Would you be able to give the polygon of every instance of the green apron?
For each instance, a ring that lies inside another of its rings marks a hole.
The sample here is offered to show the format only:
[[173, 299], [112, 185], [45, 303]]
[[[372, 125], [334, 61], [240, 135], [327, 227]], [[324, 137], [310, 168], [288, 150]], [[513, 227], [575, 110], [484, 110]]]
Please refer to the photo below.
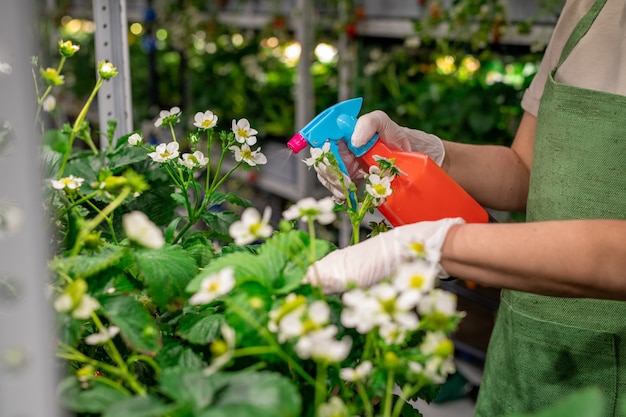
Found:
[[[492, 334], [475, 413], [476, 417], [503, 417], [514, 412], [527, 413], [542, 410], [568, 394], [589, 386], [599, 387], [607, 399], [606, 417], [624, 416], [620, 403], [626, 401], [626, 302], [591, 299], [550, 297], [503, 289], [495, 327]], [[558, 64], [548, 78], [539, 108], [527, 210], [527, 221], [592, 218], [626, 219], [626, 96], [574, 87], [555, 82], [554, 74], [592, 24], [607, 0], [597, 0], [590, 10], [577, 25], [565, 46]], [[590, 276], [588, 280], [602, 280], [602, 276]], [[572, 258], [586, 255], [573, 253]]]

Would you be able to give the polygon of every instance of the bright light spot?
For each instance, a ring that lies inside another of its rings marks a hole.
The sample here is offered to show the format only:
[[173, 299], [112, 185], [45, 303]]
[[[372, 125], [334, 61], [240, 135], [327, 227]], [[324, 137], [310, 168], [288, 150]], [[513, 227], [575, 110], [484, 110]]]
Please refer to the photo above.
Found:
[[325, 43], [321, 43], [316, 46], [315, 51], [315, 55], [320, 62], [325, 64], [330, 63], [334, 60], [337, 55], [337, 50], [334, 46]]
[[285, 57], [289, 60], [298, 60], [300, 56], [301, 52], [301, 47], [299, 43], [295, 42], [290, 44], [285, 48], [285, 53], [284, 51]]
[[486, 84], [490, 86], [496, 83], [502, 82], [503, 80], [503, 75], [500, 73], [496, 71], [490, 71], [486, 74], [486, 78], [485, 80]]
[[237, 47], [240, 47], [244, 42], [244, 38], [240, 33], [236, 33], [232, 35], [231, 40], [232, 44]]
[[93, 33], [95, 30], [95, 24], [93, 21], [89, 20], [84, 20], [82, 23], [81, 27], [82, 31], [86, 32], [87, 33]]
[[82, 24], [82, 22], [78, 19], [70, 19], [65, 26], [66, 30], [70, 33], [75, 33], [81, 30]]
[[156, 31], [156, 38], [161, 41], [165, 41], [167, 39], [168, 35], [168, 33], [166, 29], [161, 28]]
[[137, 23], [132, 23], [130, 26], [130, 32], [133, 34], [138, 36], [142, 34], [143, 30], [143, 27], [141, 23], [139, 23], [135, 22]]
[[217, 51], [217, 47], [216, 43], [212, 42], [210, 42], [206, 44], [206, 48], [205, 49], [207, 53], [212, 54], [216, 52]]
[[436, 59], [436, 63], [438, 70], [447, 75], [452, 73], [456, 68], [455, 63], [455, 59], [452, 55], [448, 55], [443, 57], [439, 57]]
[[62, 17], [60, 21], [62, 26], [66, 26], [72, 19], [72, 18], [73, 17], [66, 15]]
[[278, 38], [275, 37], [271, 37], [265, 40], [265, 46], [266, 46], [270, 48], [274, 48], [278, 46], [279, 45], [279, 41]]
[[194, 48], [198, 51], [204, 51], [206, 47], [206, 44], [204, 40], [203, 39], [195, 38], [193, 40], [193, 44]]
[[473, 73], [477, 71], [480, 67], [480, 63], [477, 59], [470, 55], [468, 55], [463, 59], [462, 64], [467, 70], [468, 72]]
[[198, 31], [193, 35], [195, 38], [202, 39], [206, 39], [206, 32], [202, 31]]

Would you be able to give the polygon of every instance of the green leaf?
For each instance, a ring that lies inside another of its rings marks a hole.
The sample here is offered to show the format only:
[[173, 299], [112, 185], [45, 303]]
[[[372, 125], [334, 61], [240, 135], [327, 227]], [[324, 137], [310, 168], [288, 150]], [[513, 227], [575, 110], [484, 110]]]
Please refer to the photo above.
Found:
[[176, 333], [181, 338], [197, 345], [206, 345], [220, 335], [220, 326], [225, 322], [224, 317], [220, 314], [216, 314], [213, 309], [208, 309], [196, 314], [187, 314], [180, 319]]
[[175, 367], [187, 367], [198, 368], [207, 366], [206, 362], [188, 346], [182, 345], [179, 339], [169, 339], [169, 337], [155, 359], [162, 368]]
[[105, 417], [161, 417], [176, 410], [180, 406], [173, 404], [167, 404], [162, 400], [154, 396], [149, 395], [147, 396], [138, 396], [128, 398], [111, 405], [102, 416]]
[[74, 175], [74, 176], [84, 178], [83, 188], [88, 187], [97, 180], [97, 175], [103, 164], [100, 157], [90, 153], [83, 153], [78, 157], [69, 160], [63, 175], [65, 176]]
[[216, 386], [218, 393], [209, 409], [199, 415], [203, 417], [231, 416], [244, 417], [295, 417], [300, 415], [301, 405], [301, 398], [294, 384], [287, 378], [279, 374], [261, 371], [262, 372], [243, 372], [232, 374], [217, 373], [212, 376], [212, 381]]
[[60, 154], [64, 154], [67, 148], [69, 141], [69, 136], [66, 134], [58, 130], [49, 130], [44, 133], [42, 138], [43, 144], [47, 146], [54, 151]]
[[124, 340], [134, 349], [149, 356], [155, 356], [161, 346], [161, 337], [160, 332], [149, 312], [133, 296], [116, 296], [100, 298], [99, 301], [109, 320], [120, 328], [120, 332]]
[[212, 241], [202, 234], [197, 234], [186, 238], [182, 244], [183, 249], [196, 261], [196, 265], [200, 268], [206, 266], [209, 262], [215, 258], [215, 251]]
[[63, 406], [75, 412], [82, 413], [101, 413], [105, 411], [112, 405], [130, 396], [112, 387], [101, 382], [96, 378], [92, 380], [91, 385], [88, 389], [81, 388], [79, 382], [76, 377], [72, 376], [66, 378], [59, 383], [58, 392]]
[[229, 211], [206, 211], [202, 216], [203, 220], [212, 231], [223, 238], [225, 240], [230, 240], [230, 237], [228, 229], [231, 224], [240, 218], [233, 212]]
[[123, 268], [129, 264], [130, 260], [127, 256], [128, 252], [122, 248], [111, 246], [109, 250], [103, 251], [102, 253], [94, 255], [80, 255], [66, 258], [62, 260], [62, 264], [67, 266], [69, 271], [74, 277], [86, 279], [112, 267]]
[[109, 162], [108, 166], [114, 173], [119, 172], [123, 169], [135, 163], [144, 161], [149, 158], [147, 155], [146, 151], [138, 147], [132, 146], [128, 146], [116, 149], [113, 153], [109, 155]]
[[183, 219], [183, 217], [178, 217], [177, 215], [167, 226], [164, 235], [166, 242], [170, 243], [172, 242], [174, 238], [179, 224]]
[[135, 252], [135, 257], [138, 269], [145, 281], [148, 294], [158, 306], [164, 307], [177, 299], [186, 298], [185, 289], [187, 285], [196, 274], [197, 270], [195, 260], [179, 246], [166, 246], [157, 250], [139, 250]]
[[245, 208], [254, 206], [253, 205], [253, 203], [249, 200], [241, 197], [229, 192], [225, 196], [225, 200], [231, 203]]
[[174, 202], [178, 205], [182, 207], [186, 207], [187, 205], [187, 203], [185, 198], [181, 193], [175, 192], [177, 193], [171, 193], [170, 196]]
[[192, 404], [194, 409], [198, 410], [207, 407], [211, 402], [214, 396], [215, 391], [214, 384], [211, 383], [209, 376], [204, 375], [203, 371], [196, 368], [183, 368], [177, 367], [173, 368], [164, 369], [159, 379], [159, 386], [161, 391], [175, 402], [181, 404]]

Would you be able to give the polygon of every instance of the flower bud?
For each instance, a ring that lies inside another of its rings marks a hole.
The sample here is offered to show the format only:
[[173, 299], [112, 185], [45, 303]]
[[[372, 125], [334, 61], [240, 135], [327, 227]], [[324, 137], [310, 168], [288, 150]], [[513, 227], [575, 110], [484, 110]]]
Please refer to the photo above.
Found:
[[108, 80], [117, 76], [117, 69], [109, 62], [105, 61], [101, 61], [98, 66], [98, 72], [101, 78], [105, 80]]
[[42, 77], [47, 84], [51, 86], [61, 85], [64, 84], [64, 76], [60, 75], [56, 69], [50, 67], [45, 69], [41, 68], [40, 73]]
[[71, 40], [63, 41], [64, 40], [59, 40], [58, 45], [58, 49], [60, 54], [65, 57], [71, 57], [80, 49], [80, 45], [74, 45]]

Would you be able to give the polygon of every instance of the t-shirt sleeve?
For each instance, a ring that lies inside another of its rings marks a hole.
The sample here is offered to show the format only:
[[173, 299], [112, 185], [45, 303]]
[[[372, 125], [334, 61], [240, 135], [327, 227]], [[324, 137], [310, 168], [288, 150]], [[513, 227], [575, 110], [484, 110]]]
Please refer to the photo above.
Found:
[[557, 64], [563, 48], [572, 31], [579, 20], [589, 7], [589, 2], [568, 0], [565, 5], [555, 26], [538, 70], [529, 86], [522, 96], [521, 106], [526, 111], [537, 117], [539, 105], [548, 75]]

